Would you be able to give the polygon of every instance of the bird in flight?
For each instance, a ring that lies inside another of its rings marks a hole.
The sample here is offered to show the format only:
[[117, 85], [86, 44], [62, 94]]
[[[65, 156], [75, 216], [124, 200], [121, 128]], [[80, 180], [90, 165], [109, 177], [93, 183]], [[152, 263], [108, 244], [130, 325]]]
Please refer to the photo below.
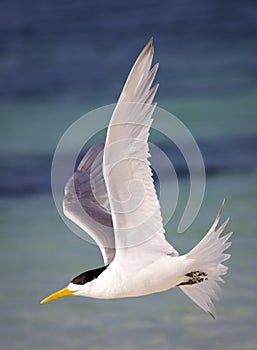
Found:
[[66, 296], [80, 296], [104, 299], [109, 299], [141, 296], [164, 291], [178, 287], [201, 308], [213, 317], [215, 309], [212, 299], [217, 299], [217, 293], [223, 280], [221, 276], [226, 274], [228, 268], [222, 264], [231, 256], [223, 252], [232, 244], [228, 240], [233, 232], [221, 236], [229, 219], [219, 226], [219, 222], [224, 201], [213, 224], [201, 241], [188, 254], [180, 255], [166, 239], [159, 203], [154, 184], [149, 159], [149, 151], [148, 138], [153, 115], [156, 105], [153, 101], [159, 84], [152, 86], [158, 67], [156, 63], [151, 69], [154, 52], [153, 42], [151, 38], [134, 63], [113, 113], [108, 128], [105, 143], [99, 143], [92, 146], [81, 161], [75, 172], [66, 185], [63, 206], [64, 214], [92, 237], [100, 248], [105, 266], [81, 273], [73, 279], [67, 286], [42, 300], [41, 304]]

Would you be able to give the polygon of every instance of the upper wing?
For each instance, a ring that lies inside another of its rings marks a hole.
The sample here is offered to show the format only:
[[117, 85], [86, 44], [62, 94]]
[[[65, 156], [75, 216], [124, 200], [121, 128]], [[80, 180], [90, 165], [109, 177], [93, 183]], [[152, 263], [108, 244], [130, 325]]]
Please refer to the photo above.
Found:
[[113, 231], [112, 218], [110, 212], [105, 208], [108, 202], [107, 193], [102, 171], [104, 143], [99, 143], [90, 148], [89, 150], [81, 161], [74, 175], [70, 178], [65, 187], [65, 194], [63, 202], [63, 211], [66, 216], [89, 234], [96, 242], [101, 250], [105, 264], [109, 264], [113, 260], [115, 253], [114, 233]]
[[[126, 254], [126, 259], [130, 255], [133, 259], [137, 257], [146, 263], [147, 256], [153, 260], [153, 253], [167, 253], [177, 255], [175, 249], [165, 240], [164, 231], [160, 209], [152, 177], [152, 173], [148, 159], [149, 155], [148, 139], [153, 113], [156, 105], [152, 103], [159, 85], [151, 86], [159, 65], [155, 65], [150, 71], [154, 51], [151, 39], [138, 57], [129, 75], [111, 119], [108, 129], [104, 151], [103, 172], [108, 194], [114, 227], [116, 251], [116, 257]], [[140, 255], [143, 247], [144, 256]]]

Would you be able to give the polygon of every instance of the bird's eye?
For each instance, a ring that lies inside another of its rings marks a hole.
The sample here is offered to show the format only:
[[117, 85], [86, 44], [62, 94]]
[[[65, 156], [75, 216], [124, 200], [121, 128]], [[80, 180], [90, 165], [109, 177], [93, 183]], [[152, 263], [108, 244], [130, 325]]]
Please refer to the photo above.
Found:
[[83, 285], [87, 282], [89, 282], [89, 280], [87, 280], [87, 272], [85, 272], [81, 274], [74, 278], [71, 282], [71, 283], [79, 285]]

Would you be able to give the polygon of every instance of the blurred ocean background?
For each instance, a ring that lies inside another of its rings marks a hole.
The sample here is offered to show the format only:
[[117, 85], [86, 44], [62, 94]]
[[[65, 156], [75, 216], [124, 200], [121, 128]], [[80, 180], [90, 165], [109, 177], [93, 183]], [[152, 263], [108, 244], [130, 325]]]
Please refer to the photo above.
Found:
[[[0, 279], [0, 350], [7, 350], [71, 350], [152, 349], [197, 350], [253, 350], [257, 349], [257, 261], [256, 257], [257, 243], [257, 155], [257, 6], [256, 1], [204, 1], [132, 0], [125, 2], [115, 0], [107, 1], [34, 1], [2, 0], [0, 4]], [[212, 223], [223, 198], [227, 201], [222, 218], [231, 217], [228, 229], [234, 231], [231, 259], [227, 263], [230, 269], [217, 306], [217, 322], [211, 319], [178, 290], [135, 299], [103, 301], [80, 298], [68, 298], [40, 306], [39, 301], [48, 294], [62, 287], [79, 273], [103, 264], [98, 248], [79, 239], [63, 223], [54, 205], [50, 184], [51, 161], [59, 139], [70, 124], [91, 110], [116, 101], [133, 61], [151, 36], [154, 36], [155, 62], [161, 62], [156, 80], [161, 84], [156, 98], [159, 106], [176, 115], [189, 129], [197, 141], [204, 157], [207, 177], [206, 192], [202, 207], [193, 225], [183, 235], [176, 232], [188, 193], [186, 166], [181, 172], [181, 191], [178, 209], [166, 228], [168, 238], [181, 253], [185, 253], [199, 241]]]

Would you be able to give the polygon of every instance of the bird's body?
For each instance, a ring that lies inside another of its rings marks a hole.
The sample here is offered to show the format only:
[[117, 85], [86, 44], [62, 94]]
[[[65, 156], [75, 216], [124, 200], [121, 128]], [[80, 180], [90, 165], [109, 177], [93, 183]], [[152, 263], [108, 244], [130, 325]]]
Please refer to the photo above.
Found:
[[147, 265], [139, 266], [136, 261], [132, 264], [122, 264], [117, 261], [115, 261], [108, 266], [97, 278], [86, 284], [78, 291], [78, 285], [70, 283], [69, 288], [75, 291], [74, 295], [79, 295], [102, 299], [109, 299], [129, 297], [136, 297], [159, 292], [167, 290], [176, 286], [183, 281], [189, 280], [189, 278], [184, 275], [191, 269], [187, 267], [191, 264], [183, 256], [174, 258], [168, 255], [165, 255]]
[[75, 173], [66, 185], [63, 207], [66, 216], [91, 235], [101, 249], [105, 266], [85, 272], [73, 279], [67, 287], [43, 300], [42, 303], [64, 296], [73, 295], [104, 299], [135, 297], [159, 292], [178, 287], [185, 293], [200, 307], [212, 315], [211, 311], [214, 307], [211, 299], [216, 298], [216, 291], [220, 289], [219, 283], [223, 281], [220, 276], [226, 274], [227, 268], [222, 263], [230, 257], [223, 252], [231, 245], [227, 241], [232, 233], [220, 237], [228, 221], [217, 229], [223, 205], [209, 231], [199, 243], [187, 254], [180, 256], [171, 244], [166, 241], [160, 208], [154, 185], [149, 160], [148, 138], [154, 110], [156, 106], [152, 102], [159, 85], [151, 86], [158, 68], [158, 63], [150, 70], [154, 51], [151, 39], [142, 51], [131, 70], [112, 116], [108, 129], [105, 143], [96, 144], [86, 154], [80, 163]]

